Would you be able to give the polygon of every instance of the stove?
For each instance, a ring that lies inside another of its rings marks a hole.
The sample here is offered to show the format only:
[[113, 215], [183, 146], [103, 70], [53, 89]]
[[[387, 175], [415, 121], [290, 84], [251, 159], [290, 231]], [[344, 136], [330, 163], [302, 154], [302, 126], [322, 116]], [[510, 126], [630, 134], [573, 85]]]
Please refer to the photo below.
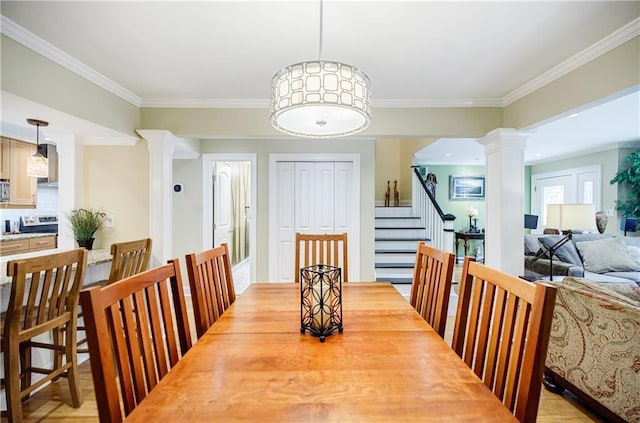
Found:
[[58, 233], [58, 217], [55, 215], [42, 215], [40, 216], [22, 216], [20, 219], [20, 227], [19, 229], [21, 233]]

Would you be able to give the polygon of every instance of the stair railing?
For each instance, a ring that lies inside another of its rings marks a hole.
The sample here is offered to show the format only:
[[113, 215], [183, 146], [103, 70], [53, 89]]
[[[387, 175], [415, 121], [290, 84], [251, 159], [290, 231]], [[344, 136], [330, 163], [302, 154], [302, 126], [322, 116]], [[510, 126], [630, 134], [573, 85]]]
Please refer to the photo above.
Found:
[[412, 203], [413, 213], [415, 217], [419, 217], [426, 230], [427, 237], [430, 241], [431, 246], [444, 251], [453, 252], [454, 248], [454, 222], [456, 218], [454, 215], [444, 213], [433, 195], [427, 188], [426, 182], [422, 177], [417, 166], [412, 166], [415, 176], [412, 183]]

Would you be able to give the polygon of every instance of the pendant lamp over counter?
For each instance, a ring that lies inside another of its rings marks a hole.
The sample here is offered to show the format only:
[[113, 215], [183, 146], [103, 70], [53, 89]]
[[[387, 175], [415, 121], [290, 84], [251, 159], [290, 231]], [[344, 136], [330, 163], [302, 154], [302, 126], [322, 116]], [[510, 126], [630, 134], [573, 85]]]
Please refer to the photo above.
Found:
[[271, 123], [277, 130], [294, 136], [316, 138], [332, 138], [356, 134], [367, 128], [371, 120], [370, 83], [368, 76], [354, 66], [322, 59], [323, 17], [323, 0], [320, 0], [320, 9], [319, 60], [298, 63], [285, 67], [272, 78], [271, 87], [272, 94], [271, 105]]
[[28, 158], [27, 165], [27, 176], [32, 177], [40, 177], [47, 178], [49, 172], [48, 159], [38, 152], [39, 142], [39, 130], [40, 126], [46, 127], [50, 124], [48, 122], [36, 119], [27, 119], [28, 123], [37, 127], [37, 149], [35, 154]]

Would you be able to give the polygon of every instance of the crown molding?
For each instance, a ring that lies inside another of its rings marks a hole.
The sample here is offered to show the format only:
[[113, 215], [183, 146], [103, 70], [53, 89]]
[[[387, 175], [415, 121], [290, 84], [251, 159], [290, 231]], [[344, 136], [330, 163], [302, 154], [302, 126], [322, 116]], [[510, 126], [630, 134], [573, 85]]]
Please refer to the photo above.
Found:
[[450, 99], [372, 99], [372, 105], [376, 108], [452, 108], [475, 107], [502, 107], [502, 99], [496, 98], [488, 98], [474, 99], [466, 98], [458, 99], [452, 98]]
[[502, 106], [504, 107], [524, 97], [567, 74], [572, 71], [601, 56], [637, 36], [640, 35], [640, 17], [636, 19], [582, 51], [530, 81], [519, 88], [508, 94], [502, 100]]
[[140, 107], [153, 108], [255, 108], [262, 109], [270, 107], [270, 100], [262, 99], [220, 99], [198, 98], [184, 98], [180, 99], [170, 98], [148, 98], [141, 101]]
[[27, 30], [2, 15], [0, 21], [0, 32], [38, 53], [73, 72], [130, 103], [137, 107], [140, 107], [141, 101], [140, 97], [96, 71], [82, 63], [68, 54], [54, 46]]

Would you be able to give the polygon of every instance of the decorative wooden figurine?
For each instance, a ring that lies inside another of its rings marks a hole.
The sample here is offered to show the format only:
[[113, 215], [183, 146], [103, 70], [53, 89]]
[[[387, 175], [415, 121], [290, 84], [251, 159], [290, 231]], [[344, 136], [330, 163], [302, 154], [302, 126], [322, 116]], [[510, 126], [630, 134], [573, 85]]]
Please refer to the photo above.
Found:
[[399, 192], [397, 189], [397, 180], [395, 180], [394, 183], [394, 206], [397, 207], [399, 206]]
[[437, 178], [435, 174], [433, 173], [428, 173], [426, 177], [426, 186], [433, 196], [435, 198], [436, 194]]
[[387, 181], [387, 188], [385, 196], [385, 207], [389, 207], [390, 203], [390, 181]]

